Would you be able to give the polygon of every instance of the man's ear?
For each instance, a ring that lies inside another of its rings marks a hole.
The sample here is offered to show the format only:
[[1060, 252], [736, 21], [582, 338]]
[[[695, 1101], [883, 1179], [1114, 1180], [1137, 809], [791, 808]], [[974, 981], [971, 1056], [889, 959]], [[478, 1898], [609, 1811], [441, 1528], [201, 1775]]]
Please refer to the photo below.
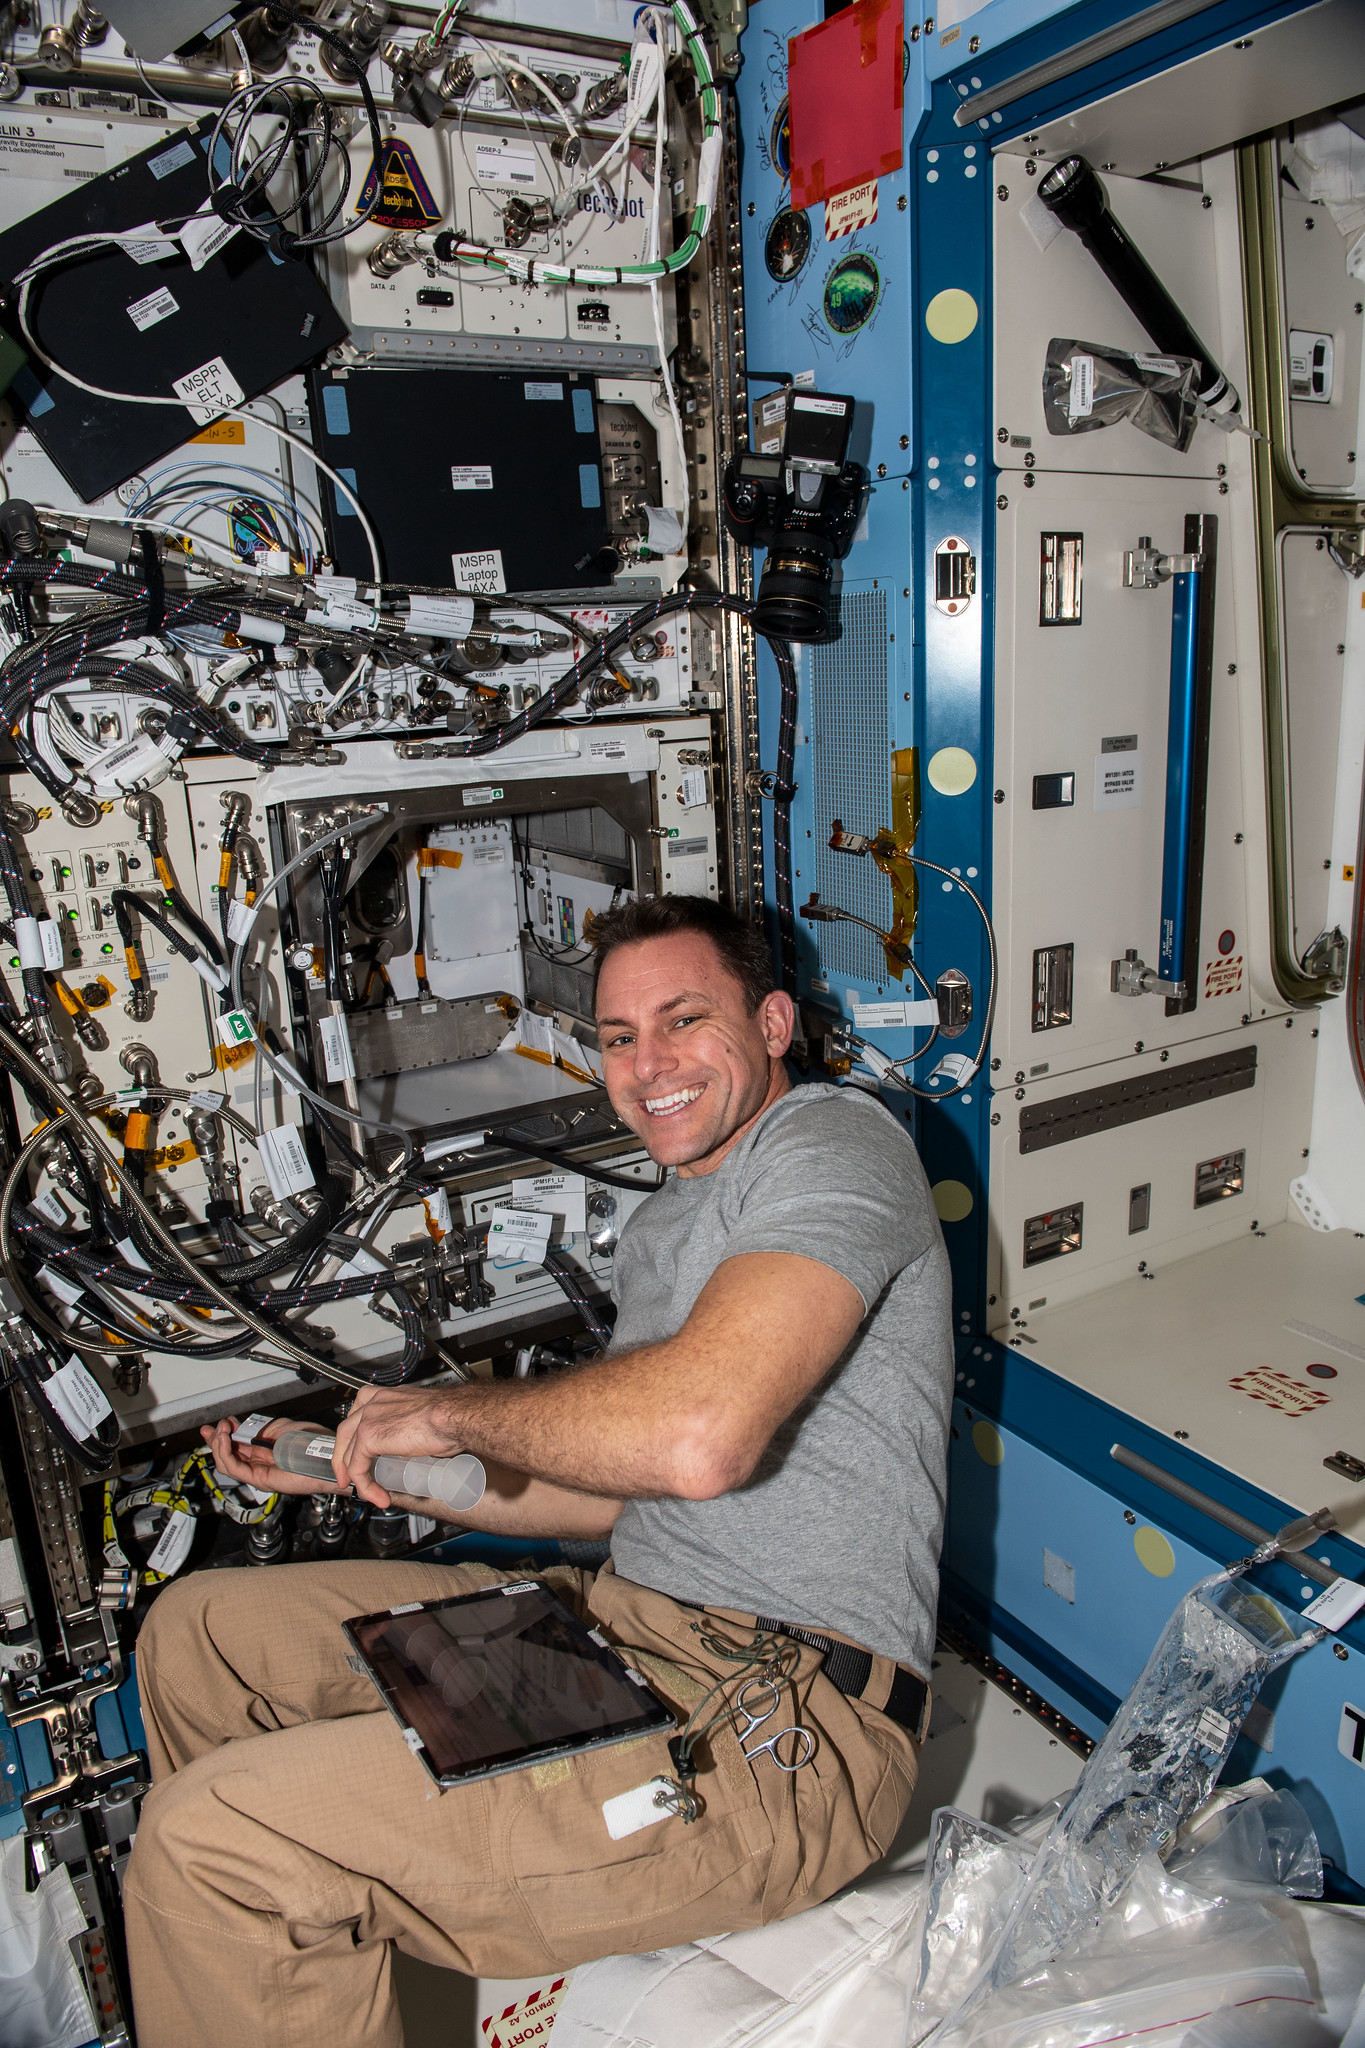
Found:
[[772, 991], [761, 1001], [757, 1014], [770, 1057], [782, 1058], [791, 1045], [796, 1023], [795, 1003], [785, 991]]

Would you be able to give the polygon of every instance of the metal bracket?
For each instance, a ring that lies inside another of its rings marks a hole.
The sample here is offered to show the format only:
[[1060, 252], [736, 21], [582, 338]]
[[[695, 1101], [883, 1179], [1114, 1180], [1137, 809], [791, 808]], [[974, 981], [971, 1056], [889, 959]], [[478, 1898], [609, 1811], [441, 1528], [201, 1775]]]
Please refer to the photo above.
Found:
[[1185, 984], [1162, 979], [1139, 958], [1136, 949], [1129, 948], [1122, 959], [1111, 961], [1111, 992], [1132, 998], [1151, 993], [1178, 999], [1186, 994]]
[[1152, 546], [1151, 536], [1140, 536], [1136, 549], [1125, 550], [1124, 558], [1123, 583], [1125, 588], [1142, 589], [1155, 589], [1175, 575], [1192, 573], [1205, 567], [1202, 553], [1163, 554]]

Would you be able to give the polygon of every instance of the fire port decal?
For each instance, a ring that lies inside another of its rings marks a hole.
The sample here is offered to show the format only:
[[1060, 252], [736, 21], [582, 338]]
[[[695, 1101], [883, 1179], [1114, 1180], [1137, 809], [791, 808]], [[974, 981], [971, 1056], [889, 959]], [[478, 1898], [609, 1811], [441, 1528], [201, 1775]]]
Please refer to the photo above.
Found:
[[1291, 1417], [1299, 1417], [1330, 1401], [1332, 1396], [1319, 1389], [1307, 1386], [1284, 1373], [1270, 1367], [1257, 1367], [1232, 1378], [1228, 1383], [1233, 1391], [1245, 1395]]

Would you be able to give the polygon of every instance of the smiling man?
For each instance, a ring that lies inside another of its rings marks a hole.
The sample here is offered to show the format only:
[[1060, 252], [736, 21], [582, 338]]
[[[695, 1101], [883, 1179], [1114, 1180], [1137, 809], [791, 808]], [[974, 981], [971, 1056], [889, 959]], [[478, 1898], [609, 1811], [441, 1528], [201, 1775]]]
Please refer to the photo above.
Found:
[[[858, 1090], [791, 1085], [784, 1063], [795, 1019], [760, 934], [704, 898], [629, 903], [596, 923], [597, 1015], [606, 1085], [615, 1109], [670, 1175], [626, 1223], [615, 1260], [616, 1329], [608, 1352], [579, 1371], [533, 1382], [364, 1390], [337, 1435], [337, 1481], [384, 1505], [371, 1471], [377, 1455], [478, 1453], [489, 1467], [489, 1493], [460, 1524], [516, 1535], [611, 1536], [612, 1562], [600, 1572], [548, 1575], [685, 1718], [705, 1698], [695, 1821], [659, 1812], [625, 1835], [613, 1831], [609, 1802], [674, 1767], [661, 1737], [431, 1795], [371, 1685], [346, 1665], [344, 1617], [468, 1590], [497, 1576], [477, 1567], [344, 1563], [198, 1575], [161, 1596], [138, 1646], [154, 1776], [125, 1889], [140, 2043], [329, 2040], [398, 2048], [388, 1948], [491, 1977], [565, 1968], [596, 1954], [652, 1948], [780, 1917], [831, 1895], [889, 1846], [908, 1803], [927, 1715], [951, 1377], [950, 1286], [946, 1254], [918, 1155], [891, 1113]], [[787, 1639], [791, 1676], [777, 1723], [810, 1736], [766, 1751], [733, 1700], [745, 1656], [761, 1634]], [[267, 1444], [233, 1445], [230, 1417], [207, 1434], [224, 1476], [286, 1491], [316, 1490], [275, 1468]]]

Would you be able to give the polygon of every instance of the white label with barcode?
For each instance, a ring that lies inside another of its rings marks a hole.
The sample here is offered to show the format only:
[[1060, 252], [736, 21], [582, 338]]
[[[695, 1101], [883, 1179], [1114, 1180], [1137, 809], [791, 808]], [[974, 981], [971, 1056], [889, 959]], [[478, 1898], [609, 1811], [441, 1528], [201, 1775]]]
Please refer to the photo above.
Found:
[[470, 598], [410, 594], [408, 600], [408, 627], [412, 633], [460, 640], [467, 636], [473, 624], [474, 606]]
[[1093, 407], [1094, 381], [1094, 358], [1088, 354], [1076, 353], [1070, 359], [1070, 380], [1068, 394], [1068, 421], [1090, 417]]
[[259, 914], [256, 906], [248, 905], [241, 899], [234, 899], [229, 908], [227, 920], [227, 935], [230, 942], [235, 945], [243, 943], [252, 930]]
[[192, 1544], [196, 1523], [196, 1516], [189, 1509], [173, 1508], [155, 1546], [147, 1558], [147, 1568], [168, 1577], [173, 1575], [185, 1561]]
[[292, 1124], [285, 1124], [277, 1127], [262, 1130], [259, 1135], [260, 1156], [273, 1194], [278, 1200], [315, 1187], [315, 1178], [298, 1129]]
[[335, 1083], [354, 1078], [355, 1069], [345, 1021], [342, 1015], [329, 1015], [319, 1019], [319, 1034], [322, 1046], [327, 1081]]
[[100, 1424], [113, 1411], [102, 1390], [78, 1357], [73, 1354], [59, 1371], [43, 1384], [42, 1391], [58, 1414], [75, 1436], [83, 1439], [93, 1434]]
[[1201, 1712], [1195, 1733], [1196, 1742], [1215, 1751], [1222, 1751], [1231, 1730], [1231, 1722], [1215, 1709], [1206, 1708]]
[[127, 308], [128, 317], [139, 331], [145, 331], [179, 311], [179, 304], [171, 292], [163, 286], [132, 303]]

